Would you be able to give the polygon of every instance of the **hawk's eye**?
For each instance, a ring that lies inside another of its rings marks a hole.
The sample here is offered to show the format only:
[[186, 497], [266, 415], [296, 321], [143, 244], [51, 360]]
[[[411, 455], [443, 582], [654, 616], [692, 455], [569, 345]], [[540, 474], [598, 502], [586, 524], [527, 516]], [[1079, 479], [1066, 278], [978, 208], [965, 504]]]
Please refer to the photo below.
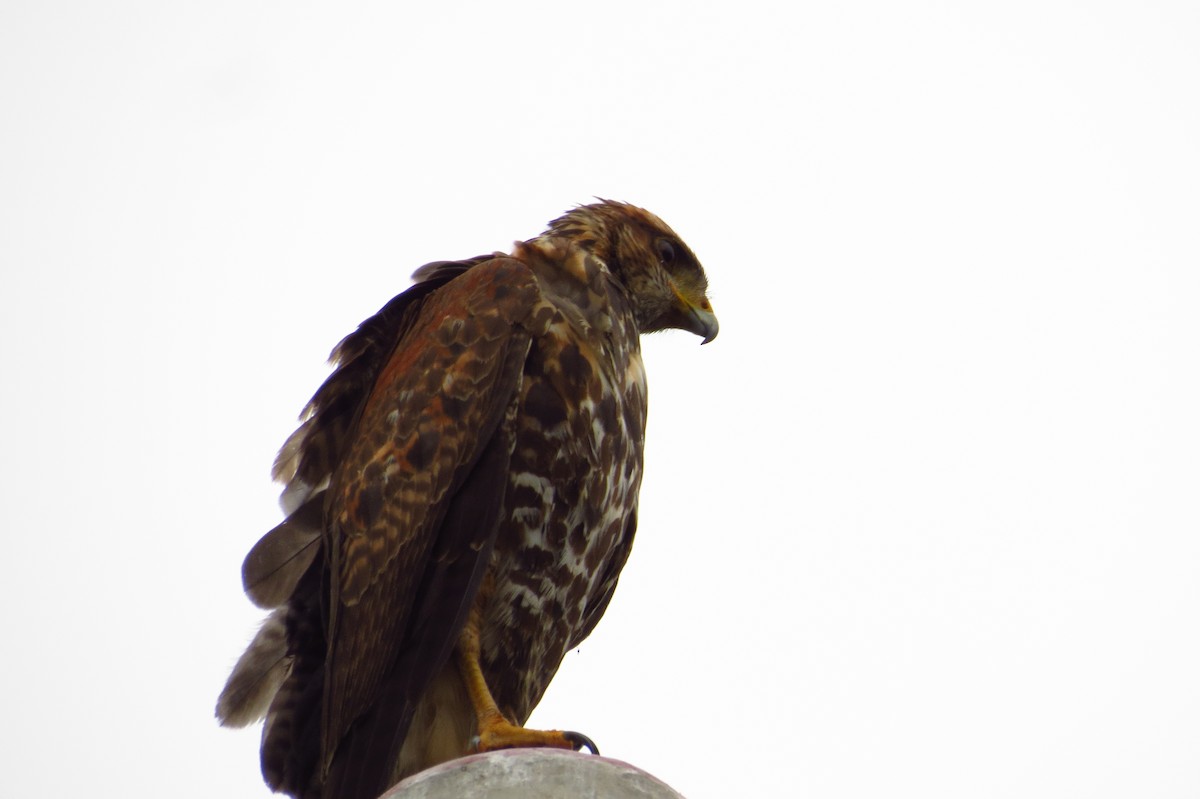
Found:
[[671, 242], [667, 239], [659, 239], [656, 243], [657, 250], [660, 262], [664, 266], [669, 266], [675, 261], [676, 255], [675, 249]]

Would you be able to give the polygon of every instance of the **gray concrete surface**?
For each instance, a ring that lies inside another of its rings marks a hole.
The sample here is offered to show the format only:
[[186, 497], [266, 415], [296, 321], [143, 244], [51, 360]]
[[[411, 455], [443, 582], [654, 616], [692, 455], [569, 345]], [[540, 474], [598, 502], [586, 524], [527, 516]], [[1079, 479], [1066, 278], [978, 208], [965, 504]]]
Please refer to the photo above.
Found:
[[680, 794], [653, 776], [625, 762], [593, 755], [554, 749], [513, 749], [468, 756], [432, 768], [408, 778], [385, 793], [381, 799], [459, 799], [465, 797], [486, 797], [490, 799], [561, 799], [565, 797], [586, 797], [590, 799], [683, 799]]

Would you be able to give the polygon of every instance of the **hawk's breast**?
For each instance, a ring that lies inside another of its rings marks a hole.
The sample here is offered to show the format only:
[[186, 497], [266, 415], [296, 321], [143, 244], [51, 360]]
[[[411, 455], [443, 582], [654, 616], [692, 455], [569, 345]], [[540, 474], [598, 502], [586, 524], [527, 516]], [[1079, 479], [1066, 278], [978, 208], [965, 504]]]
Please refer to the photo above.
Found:
[[484, 669], [499, 707], [522, 724], [538, 701], [568, 649], [581, 641], [597, 603], [607, 602], [632, 536], [642, 469], [642, 448], [646, 415], [646, 385], [636, 325], [623, 297], [613, 287], [603, 298], [609, 330], [583, 324], [567, 309], [555, 309], [548, 332], [534, 341], [523, 377], [509, 482], [490, 568], [491, 593], [485, 600], [482, 635]]

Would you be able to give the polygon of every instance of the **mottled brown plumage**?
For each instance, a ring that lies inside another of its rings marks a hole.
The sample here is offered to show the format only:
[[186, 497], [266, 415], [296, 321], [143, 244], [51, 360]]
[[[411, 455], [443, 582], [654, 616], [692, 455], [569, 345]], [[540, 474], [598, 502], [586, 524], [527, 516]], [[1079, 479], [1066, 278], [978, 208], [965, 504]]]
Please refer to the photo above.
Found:
[[717, 331], [703, 271], [686, 245], [658, 218], [634, 206], [605, 201], [571, 210], [539, 237], [516, 245], [512, 254], [430, 264], [416, 272], [417, 283], [365, 322], [334, 350], [335, 371], [307, 406], [303, 423], [282, 449], [275, 468], [288, 518], [254, 546], [243, 568], [248, 595], [272, 614], [235, 668], [217, 705], [222, 723], [240, 726], [265, 716], [261, 763], [269, 786], [297, 797], [374, 797], [403, 776], [482, 746], [578, 745], [579, 737], [511, 729], [528, 719], [566, 652], [590, 634], [611, 597], [634, 536], [647, 398], [638, 334], [674, 326], [712, 340]]

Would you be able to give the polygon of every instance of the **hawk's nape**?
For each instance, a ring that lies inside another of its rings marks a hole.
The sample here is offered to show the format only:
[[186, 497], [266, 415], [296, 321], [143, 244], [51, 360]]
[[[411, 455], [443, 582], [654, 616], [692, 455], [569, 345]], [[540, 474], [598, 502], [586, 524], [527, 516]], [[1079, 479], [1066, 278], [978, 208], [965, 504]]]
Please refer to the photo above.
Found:
[[265, 717], [261, 764], [269, 786], [299, 798], [371, 799], [408, 774], [473, 751], [532, 745], [572, 748], [591, 742], [578, 734], [522, 728], [567, 652], [591, 632], [610, 600], [634, 537], [646, 415], [646, 388], [638, 334], [670, 328], [688, 330], [711, 342], [719, 328], [706, 296], [708, 280], [693, 253], [659, 218], [628, 204], [603, 201], [574, 209], [510, 253], [422, 266], [412, 287], [392, 300], [334, 349], [335, 372], [316, 393], [275, 464], [287, 517], [251, 550], [242, 570], [247, 593], [270, 614], [229, 678], [216, 709], [222, 723], [239, 727]]

